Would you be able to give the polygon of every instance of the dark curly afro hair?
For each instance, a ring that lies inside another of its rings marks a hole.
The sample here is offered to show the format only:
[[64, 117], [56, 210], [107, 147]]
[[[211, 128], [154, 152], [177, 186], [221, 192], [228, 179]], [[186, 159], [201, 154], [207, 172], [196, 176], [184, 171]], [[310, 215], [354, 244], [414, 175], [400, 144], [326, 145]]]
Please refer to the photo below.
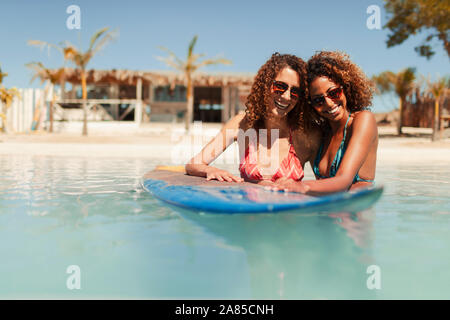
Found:
[[303, 112], [307, 106], [308, 91], [307, 80], [307, 72], [306, 63], [300, 58], [294, 55], [274, 53], [271, 57], [259, 70], [255, 78], [250, 92], [245, 103], [246, 109], [246, 120], [248, 128], [260, 129], [264, 127], [264, 120], [266, 119], [267, 105], [271, 98], [271, 87], [278, 73], [287, 67], [295, 71], [299, 74], [300, 86], [301, 94], [295, 107], [287, 114], [289, 127], [294, 130], [303, 125]]
[[[348, 55], [344, 53], [336, 51], [319, 51], [309, 59], [307, 65], [307, 78], [309, 86], [315, 78], [325, 76], [337, 84], [342, 86], [347, 100], [347, 109], [351, 112], [361, 111], [368, 108], [372, 103], [372, 99], [375, 88], [373, 82], [369, 80], [361, 69], [349, 59]], [[317, 117], [314, 108], [310, 107], [309, 112], [305, 112], [305, 121], [312, 122]]]

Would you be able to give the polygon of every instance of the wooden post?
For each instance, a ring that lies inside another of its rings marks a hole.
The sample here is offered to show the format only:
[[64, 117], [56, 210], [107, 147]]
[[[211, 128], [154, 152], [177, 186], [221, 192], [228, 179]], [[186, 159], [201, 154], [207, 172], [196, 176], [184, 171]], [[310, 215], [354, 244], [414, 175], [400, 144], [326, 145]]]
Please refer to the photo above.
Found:
[[230, 117], [230, 87], [226, 86], [224, 87], [222, 87], [222, 102], [223, 106], [222, 113], [221, 122], [224, 123], [228, 121]]
[[151, 110], [154, 100], [154, 88], [152, 84], [150, 82], [149, 87], [149, 100], [150, 110], [150, 114], [148, 116], [148, 120], [150, 123], [151, 118], [152, 108]]
[[439, 100], [438, 96], [437, 99], [435, 96], [434, 111], [433, 130], [432, 137], [432, 141], [435, 141], [439, 139], [438, 135], [439, 127]]
[[136, 91], [136, 96], [137, 102], [135, 110], [134, 120], [137, 125], [140, 125], [142, 121], [142, 78], [138, 78], [137, 80]]
[[87, 100], [87, 91], [86, 76], [86, 72], [83, 68], [81, 71], [82, 96], [83, 101], [82, 106], [83, 104], [83, 126], [82, 133], [83, 137], [88, 135], [87, 122], [88, 115]]
[[188, 133], [190, 130], [191, 124], [193, 120], [194, 99], [194, 89], [190, 73], [186, 75], [187, 91], [187, 107], [185, 121], [185, 129]]
[[[112, 84], [110, 88], [110, 98], [113, 99], [119, 99], [119, 85], [117, 84]], [[111, 107], [111, 111], [113, 118], [113, 119], [117, 121], [119, 118], [119, 105], [117, 104], [112, 104]]]
[[397, 129], [397, 134], [400, 135], [402, 134], [403, 119], [402, 114], [403, 116], [403, 104], [404, 98], [400, 97], [399, 100], [399, 117]]
[[[65, 80], [63, 77], [60, 82], [60, 84], [61, 94], [60, 99], [63, 100], [66, 98], [65, 85]], [[74, 85], [73, 83], [72, 86], [72, 90], [73, 92]]]
[[[54, 99], [52, 99], [49, 104], [48, 110], [49, 112], [49, 122], [50, 122], [48, 131], [51, 133], [53, 132], [54, 116], [54, 110], [52, 100]], [[54, 85], [51, 83], [49, 83], [49, 89], [51, 97], [53, 97], [53, 95]], [[61, 86], [61, 100], [63, 100], [64, 93], [63, 92], [63, 86]], [[44, 97], [44, 106], [46, 106], [46, 103], [47, 97]]]
[[238, 102], [238, 88], [236, 87], [232, 87], [231, 90], [232, 90], [231, 101], [231, 112], [230, 117], [234, 117], [236, 114], [236, 109]]

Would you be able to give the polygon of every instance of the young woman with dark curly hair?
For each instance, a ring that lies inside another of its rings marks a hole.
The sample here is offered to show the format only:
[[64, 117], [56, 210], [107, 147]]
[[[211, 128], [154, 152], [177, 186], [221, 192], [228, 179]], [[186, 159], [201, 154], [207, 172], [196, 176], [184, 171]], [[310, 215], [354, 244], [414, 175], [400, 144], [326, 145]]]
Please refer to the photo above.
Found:
[[350, 61], [348, 56], [342, 53], [322, 51], [309, 58], [308, 67], [309, 102], [310, 106], [309, 111], [305, 112], [304, 117], [307, 121], [320, 123], [322, 130], [322, 141], [317, 154], [313, 163], [313, 170], [318, 180], [312, 181], [296, 182], [283, 178], [278, 181], [279, 187], [284, 190], [293, 191], [314, 195], [318, 195], [369, 186], [374, 182], [376, 166], [376, 156], [378, 144], [378, 135], [376, 121], [374, 115], [367, 109], [371, 104], [373, 92], [373, 84], [365, 75], [360, 68]]
[[[283, 177], [298, 181], [304, 177], [303, 168], [307, 161], [312, 163], [320, 142], [320, 131], [318, 126], [312, 126], [304, 121], [303, 116], [304, 110], [307, 106], [307, 78], [306, 63], [298, 57], [291, 55], [275, 53], [258, 71], [246, 102], [246, 112], [236, 116], [226, 123], [219, 134], [203, 148], [199, 154], [193, 157], [185, 167], [187, 174], [206, 177], [208, 181], [214, 179], [221, 181], [236, 182], [246, 181], [270, 184]], [[238, 142], [240, 153], [240, 177], [236, 177], [229, 172], [208, 165], [231, 145], [234, 141]]]

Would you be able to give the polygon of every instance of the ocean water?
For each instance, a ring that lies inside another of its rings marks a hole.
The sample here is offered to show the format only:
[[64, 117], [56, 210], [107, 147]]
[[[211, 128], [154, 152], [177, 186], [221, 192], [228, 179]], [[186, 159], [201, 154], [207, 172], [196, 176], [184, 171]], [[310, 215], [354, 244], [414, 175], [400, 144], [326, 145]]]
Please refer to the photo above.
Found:
[[87, 299], [95, 298], [180, 299], [450, 299], [450, 169], [444, 165], [400, 165], [378, 166], [376, 183], [385, 185], [385, 191], [379, 202], [371, 209], [363, 212], [327, 214], [207, 215], [179, 211], [165, 206], [141, 188], [141, 177], [160, 163], [145, 160], [20, 156], [0, 156], [1, 179], [0, 186], [0, 299], [30, 298]]

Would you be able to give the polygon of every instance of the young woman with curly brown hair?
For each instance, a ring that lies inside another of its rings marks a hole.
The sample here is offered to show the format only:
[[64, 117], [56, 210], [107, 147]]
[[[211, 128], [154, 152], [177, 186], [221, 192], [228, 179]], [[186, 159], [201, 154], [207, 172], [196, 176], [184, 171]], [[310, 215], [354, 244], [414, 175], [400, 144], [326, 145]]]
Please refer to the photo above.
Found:
[[321, 143], [313, 164], [313, 170], [318, 180], [312, 181], [296, 182], [283, 178], [278, 181], [281, 189], [316, 195], [348, 190], [360, 187], [366, 187], [371, 185], [375, 177], [378, 136], [377, 127], [374, 115], [367, 109], [371, 104], [373, 89], [372, 81], [368, 80], [360, 68], [350, 61], [348, 56], [344, 53], [323, 51], [316, 54], [309, 59], [308, 64], [309, 105], [309, 111], [305, 112], [304, 118], [311, 122], [315, 121], [321, 125], [323, 134]]
[[[206, 177], [208, 181], [214, 179], [221, 181], [236, 182], [246, 181], [270, 184], [280, 178], [285, 177], [297, 181], [304, 177], [303, 168], [307, 161], [312, 163], [320, 142], [320, 129], [304, 122], [303, 113], [307, 105], [307, 78], [306, 63], [298, 57], [291, 55], [275, 53], [258, 71], [246, 102], [246, 112], [236, 116], [226, 123], [219, 134], [203, 148], [199, 154], [193, 157], [185, 167], [187, 174]], [[240, 153], [240, 163], [239, 168], [241, 177], [237, 177], [226, 171], [208, 165], [229, 147], [234, 141], [238, 142]]]

